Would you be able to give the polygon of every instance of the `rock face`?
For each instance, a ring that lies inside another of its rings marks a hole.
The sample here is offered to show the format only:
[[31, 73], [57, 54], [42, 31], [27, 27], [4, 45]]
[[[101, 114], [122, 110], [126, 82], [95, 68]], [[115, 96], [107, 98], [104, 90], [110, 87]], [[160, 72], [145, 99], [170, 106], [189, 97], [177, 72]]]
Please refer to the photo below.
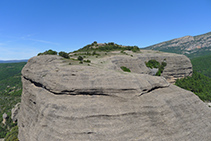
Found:
[[[132, 72], [142, 74], [151, 74], [151, 73], [150, 69], [146, 67], [145, 62], [147, 62], [150, 60], [156, 60], [161, 63], [163, 61], [167, 63], [167, 65], [165, 68], [163, 73], [162, 74], [163, 77], [167, 79], [168, 82], [173, 83], [177, 80], [176, 79], [182, 78], [187, 76], [191, 76], [192, 74], [192, 65], [190, 61], [187, 57], [183, 55], [173, 54], [161, 52], [156, 51], [142, 50], [142, 53], [138, 54], [134, 53], [133, 56], [134, 57], [119, 55], [113, 56], [108, 59], [106, 58], [107, 60], [111, 60], [112, 64], [109, 69], [116, 69], [116, 70], [120, 69], [121, 66], [125, 66], [131, 70]], [[132, 52], [127, 52], [130, 53]]]
[[[177, 87], [169, 83], [164, 77], [170, 74], [177, 77], [175, 69], [181, 68], [181, 74], [189, 75], [192, 71], [185, 72], [191, 68], [191, 64], [183, 64], [183, 66], [178, 64], [173, 65], [174, 61], [185, 60], [190, 63], [188, 59], [182, 55], [155, 53], [156, 54], [146, 52], [142, 54], [138, 54], [133, 57], [118, 55], [120, 56], [110, 56], [92, 60], [90, 67], [84, 64], [78, 65], [69, 65], [68, 61], [56, 56], [41, 56], [30, 59], [22, 71], [23, 92], [18, 122], [19, 130], [19, 140], [24, 141], [44, 141], [48, 140], [55, 141], [84, 140], [167, 140], [173, 140], [208, 141], [211, 137], [211, 111], [197, 96], [190, 92]], [[143, 63], [153, 57], [159, 61], [165, 59], [167, 64], [162, 77], [148, 75], [149, 70]], [[131, 73], [123, 72], [119, 66], [125, 66], [131, 69]]]

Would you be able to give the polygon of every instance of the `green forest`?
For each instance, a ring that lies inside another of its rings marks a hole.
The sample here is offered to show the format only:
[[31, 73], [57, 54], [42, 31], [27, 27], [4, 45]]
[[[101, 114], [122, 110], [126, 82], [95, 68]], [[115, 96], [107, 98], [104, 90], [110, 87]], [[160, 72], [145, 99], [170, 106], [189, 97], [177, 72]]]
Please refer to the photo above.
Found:
[[211, 56], [203, 56], [199, 57], [191, 59], [191, 62], [193, 66], [193, 73], [192, 77], [189, 77], [177, 80], [175, 84], [180, 87], [193, 92], [201, 99], [204, 101], [211, 101]]
[[191, 58], [191, 62], [193, 66], [194, 71], [196, 71], [205, 75], [206, 76], [210, 77], [211, 79], [211, 55], [207, 56], [203, 56], [192, 59]]
[[211, 101], [211, 78], [208, 77], [202, 74], [197, 72], [198, 71], [194, 71], [192, 76], [190, 77], [188, 77], [176, 80], [175, 86], [176, 85], [187, 90], [191, 91], [197, 95], [201, 100], [206, 101]]
[[[0, 138], [5, 137], [5, 136], [10, 129], [15, 126], [16, 126], [17, 123], [13, 123], [11, 117], [11, 110], [21, 99], [22, 88], [21, 77], [21, 71], [23, 67], [26, 63], [24, 62], [20, 62], [22, 63], [6, 63], [0, 64], [0, 117], [1, 115], [0, 122]], [[5, 112], [8, 116], [7, 120], [6, 125], [3, 125], [2, 122], [2, 116]]]

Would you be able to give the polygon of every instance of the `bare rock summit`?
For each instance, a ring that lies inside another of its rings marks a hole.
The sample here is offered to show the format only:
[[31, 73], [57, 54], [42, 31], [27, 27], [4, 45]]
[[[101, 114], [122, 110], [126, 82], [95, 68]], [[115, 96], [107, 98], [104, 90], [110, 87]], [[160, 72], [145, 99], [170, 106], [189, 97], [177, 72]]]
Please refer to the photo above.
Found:
[[[18, 120], [19, 133], [18, 138], [22, 141], [44, 141], [48, 140], [53, 141], [97, 140], [104, 141], [113, 140], [120, 141], [133, 140], [144, 141], [149, 140], [170, 141], [209, 141], [211, 138], [211, 111], [196, 95], [191, 92], [182, 89], [172, 84], [178, 78], [188, 76], [192, 74], [192, 66], [189, 59], [182, 55], [171, 54], [152, 51], [143, 51], [139, 53], [126, 52], [130, 55], [121, 55], [121, 54], [102, 56], [98, 58], [92, 56], [89, 58], [90, 62], [81, 64], [77, 61], [73, 59], [64, 59], [58, 56], [52, 55], [44, 55], [31, 58], [22, 70], [22, 74], [23, 90]], [[150, 75], [150, 69], [146, 67], [145, 62], [152, 59], [161, 62], [165, 60], [167, 64], [161, 76], [154, 76]], [[127, 67], [132, 72], [125, 72], [121, 69], [121, 65]]]

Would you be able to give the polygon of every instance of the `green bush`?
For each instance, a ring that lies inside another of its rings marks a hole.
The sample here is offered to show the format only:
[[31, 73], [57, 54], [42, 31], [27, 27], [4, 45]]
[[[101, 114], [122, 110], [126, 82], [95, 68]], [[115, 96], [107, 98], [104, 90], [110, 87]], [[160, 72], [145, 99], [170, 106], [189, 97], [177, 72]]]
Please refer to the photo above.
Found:
[[133, 52], [137, 52], [141, 50], [136, 46], [135, 45], [132, 49]]
[[147, 62], [145, 62], [146, 66], [152, 69], [153, 68], [158, 68], [158, 73], [157, 71], [156, 76], [161, 76], [162, 73], [164, 69], [167, 64], [166, 62], [162, 62], [161, 65], [158, 61], [154, 60], [150, 60]]
[[153, 68], [159, 68], [160, 64], [158, 61], [154, 60], [150, 60], [147, 62], [145, 62], [146, 66], [152, 69]]
[[96, 51], [93, 51], [92, 55], [96, 55]]
[[[87, 45], [77, 51], [74, 52], [82, 52], [97, 51], [107, 51], [105, 52], [120, 50], [129, 50], [135, 52], [137, 52], [141, 50], [136, 46], [123, 46], [116, 44], [113, 42], [106, 43], [102, 46], [98, 45], [97, 42], [93, 42], [95, 43], [89, 44]], [[98, 46], [97, 48], [93, 48], [93, 46]]]
[[127, 72], [131, 72], [130, 69], [124, 66], [119, 67], [124, 71]]
[[57, 52], [50, 49], [51, 50], [46, 51], [43, 53], [39, 53], [38, 56], [41, 55], [57, 55]]
[[90, 60], [84, 60], [84, 62], [88, 63], [92, 63], [91, 62]]
[[82, 56], [78, 56], [78, 58], [77, 58], [79, 61], [83, 61], [83, 57]]
[[60, 53], [59, 51], [59, 56], [63, 57], [67, 59], [69, 59], [70, 58], [68, 53], [61, 51]]

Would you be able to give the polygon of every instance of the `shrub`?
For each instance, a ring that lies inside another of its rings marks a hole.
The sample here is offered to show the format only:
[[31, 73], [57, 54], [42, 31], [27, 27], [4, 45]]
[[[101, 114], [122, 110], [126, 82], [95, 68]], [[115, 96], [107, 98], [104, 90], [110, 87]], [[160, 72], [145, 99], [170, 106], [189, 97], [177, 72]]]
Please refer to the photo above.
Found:
[[132, 49], [133, 52], [137, 52], [141, 50], [136, 46], [135, 45]]
[[131, 72], [130, 69], [124, 66], [119, 67], [124, 71], [127, 72]]
[[93, 51], [92, 55], [96, 55], [96, 51]]
[[84, 60], [83, 59], [83, 57], [82, 56], [78, 56], [77, 60], [78, 59], [80, 61]]
[[68, 53], [61, 51], [60, 53], [59, 51], [59, 56], [61, 56], [67, 59], [69, 59], [70, 58]]
[[90, 60], [84, 60], [84, 62], [88, 63], [92, 63], [91, 62]]
[[153, 68], [159, 68], [160, 64], [158, 61], [154, 60], [150, 60], [147, 62], [145, 62], [146, 66], [152, 69]]
[[[82, 52], [97, 51], [106, 51], [106, 52], [118, 50], [129, 50], [135, 52], [140, 52], [140, 48], [139, 50], [138, 46], [124, 46], [113, 43], [115, 42], [104, 43], [104, 45], [102, 46], [98, 46], [98, 45], [96, 41], [91, 44], [89, 44], [85, 46], [77, 51], [75, 52]], [[93, 46], [97, 46], [99, 47], [97, 48], [93, 48]]]
[[95, 41], [90, 45], [94, 46], [97, 46], [97, 41]]
[[108, 45], [115, 45], [114, 42], [109, 42]]
[[39, 53], [38, 56], [41, 55], [57, 55], [57, 52], [50, 49], [51, 50], [48, 50], [43, 53]]
[[158, 68], [158, 73], [157, 71], [156, 76], [161, 76], [162, 73], [164, 69], [167, 64], [166, 62], [162, 62], [161, 65], [158, 61], [154, 60], [150, 60], [147, 62], [145, 62], [146, 66], [152, 69], [153, 68]]

